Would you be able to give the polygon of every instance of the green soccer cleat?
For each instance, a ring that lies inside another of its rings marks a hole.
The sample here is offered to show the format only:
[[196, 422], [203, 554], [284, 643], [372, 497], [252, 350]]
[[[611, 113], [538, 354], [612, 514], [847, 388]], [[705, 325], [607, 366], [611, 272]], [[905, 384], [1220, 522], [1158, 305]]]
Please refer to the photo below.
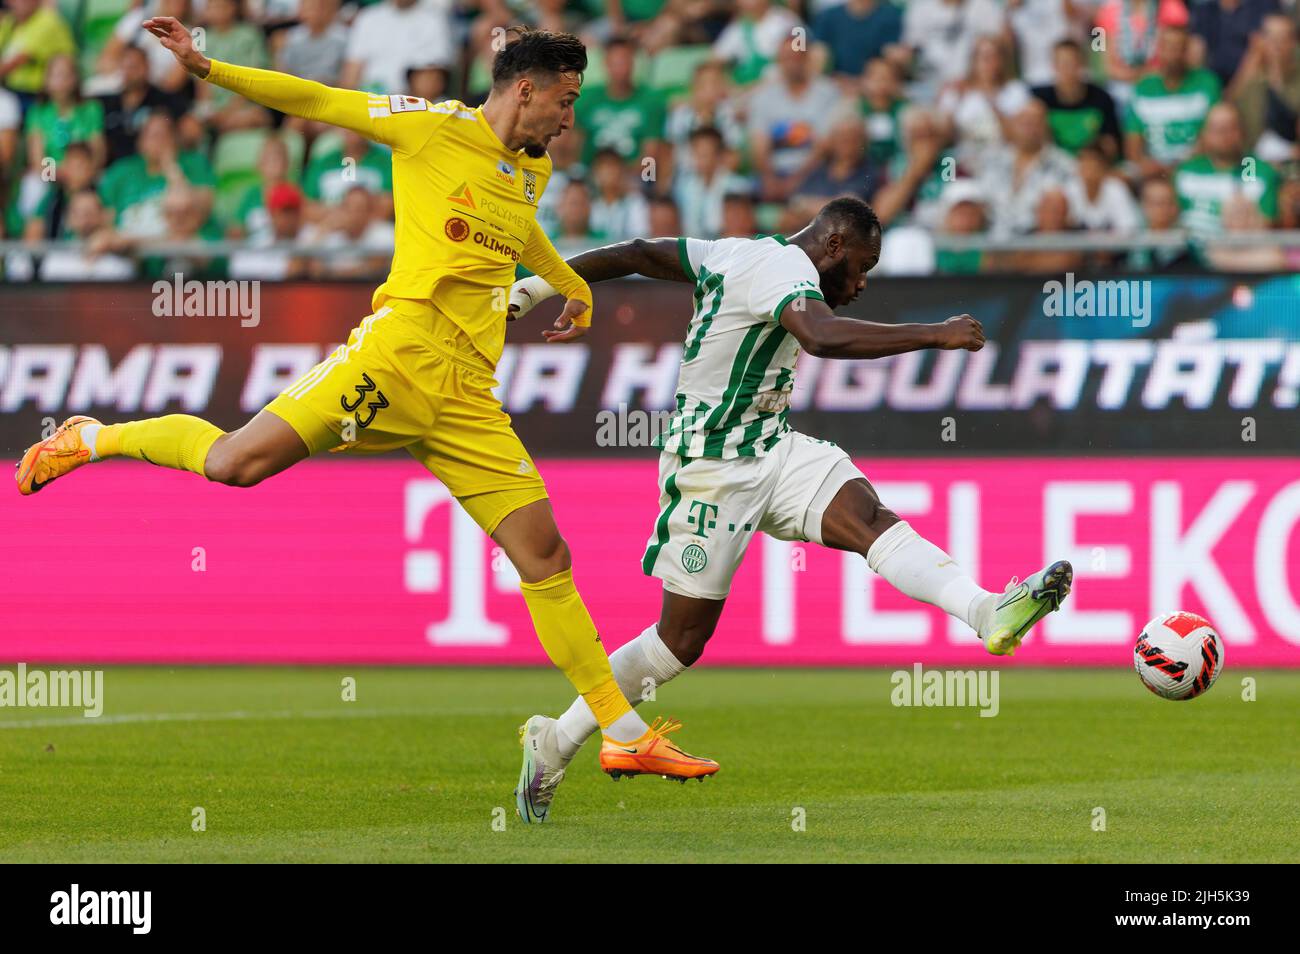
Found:
[[1013, 577], [1003, 594], [993, 596], [994, 603], [986, 621], [980, 628], [979, 635], [989, 653], [996, 655], [1012, 655], [1033, 626], [1048, 613], [1056, 611], [1070, 592], [1072, 580], [1072, 565], [1067, 561], [1057, 561], [1022, 582]]
[[557, 721], [546, 716], [535, 715], [519, 728], [519, 737], [523, 750], [523, 759], [519, 783], [515, 791], [517, 814], [526, 823], [543, 823], [547, 818], [555, 792], [564, 777], [567, 761], [560, 753], [555, 739]]

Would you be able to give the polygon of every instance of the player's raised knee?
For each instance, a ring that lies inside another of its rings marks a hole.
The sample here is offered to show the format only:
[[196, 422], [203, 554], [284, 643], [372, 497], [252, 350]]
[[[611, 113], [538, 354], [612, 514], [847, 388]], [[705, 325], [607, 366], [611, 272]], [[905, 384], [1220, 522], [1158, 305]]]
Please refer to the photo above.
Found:
[[571, 552], [565, 540], [556, 528], [554, 534], [543, 540], [535, 552], [534, 557], [537, 562], [538, 572], [545, 578], [569, 570], [572, 566]]

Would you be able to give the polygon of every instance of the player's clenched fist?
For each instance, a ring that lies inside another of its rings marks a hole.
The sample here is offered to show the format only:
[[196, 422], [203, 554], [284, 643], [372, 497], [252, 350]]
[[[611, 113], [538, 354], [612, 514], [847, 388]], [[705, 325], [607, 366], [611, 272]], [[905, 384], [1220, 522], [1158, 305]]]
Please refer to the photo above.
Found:
[[163, 46], [172, 53], [188, 72], [204, 79], [208, 74], [211, 64], [207, 57], [195, 49], [190, 32], [180, 21], [173, 17], [161, 16], [145, 20], [142, 25], [144, 29], [160, 39]]
[[939, 328], [939, 347], [944, 350], [961, 350], [978, 351], [984, 346], [985, 338], [981, 323], [968, 314], [963, 314], [948, 318]]

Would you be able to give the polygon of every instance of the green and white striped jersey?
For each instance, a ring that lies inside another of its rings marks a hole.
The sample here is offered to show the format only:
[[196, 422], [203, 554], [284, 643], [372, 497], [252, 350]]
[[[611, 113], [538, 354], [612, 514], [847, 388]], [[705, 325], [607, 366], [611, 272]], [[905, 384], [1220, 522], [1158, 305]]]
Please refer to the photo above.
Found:
[[776, 319], [786, 304], [798, 298], [823, 300], [818, 272], [806, 254], [779, 236], [756, 239], [731, 238], [714, 241], [678, 238], [682, 265], [695, 280], [694, 312], [689, 325], [678, 380], [675, 409], [669, 427], [655, 442], [665, 451], [684, 457], [728, 458], [766, 455], [789, 430], [786, 418], [799, 344]]

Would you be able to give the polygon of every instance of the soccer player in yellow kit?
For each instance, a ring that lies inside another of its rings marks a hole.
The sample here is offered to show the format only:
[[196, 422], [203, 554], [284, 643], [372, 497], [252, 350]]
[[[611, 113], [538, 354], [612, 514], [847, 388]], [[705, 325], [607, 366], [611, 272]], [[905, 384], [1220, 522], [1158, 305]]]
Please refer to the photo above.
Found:
[[[491, 389], [503, 346], [509, 294], [518, 262], [543, 277], [569, 300], [554, 329], [544, 333], [550, 342], [573, 340], [589, 326], [592, 302], [590, 288], [561, 258], [535, 220], [536, 206], [552, 172], [546, 144], [570, 125], [587, 57], [581, 41], [568, 34], [524, 30], [495, 57], [492, 92], [483, 107], [337, 89], [292, 76], [210, 60], [195, 48], [187, 28], [173, 17], [156, 17], [143, 23], [191, 74], [281, 112], [353, 130], [392, 148], [396, 245], [390, 275], [373, 294], [372, 311], [333, 354], [284, 391], [245, 426], [228, 434], [201, 418], [179, 414], [107, 426], [84, 415], [68, 419], [53, 436], [27, 450], [17, 469], [18, 489], [27, 495], [86, 462], [121, 455], [195, 473], [232, 486], [249, 487], [322, 450], [407, 450], [445, 485], [518, 568], [530, 616], [546, 652], [590, 705], [622, 763], [630, 753], [650, 773], [696, 778], [717, 771], [716, 762], [687, 755], [637, 716], [616, 683], [599, 636], [573, 582], [569, 551], [556, 526], [543, 481]], [[519, 806], [527, 821], [544, 820], [547, 806]]]

